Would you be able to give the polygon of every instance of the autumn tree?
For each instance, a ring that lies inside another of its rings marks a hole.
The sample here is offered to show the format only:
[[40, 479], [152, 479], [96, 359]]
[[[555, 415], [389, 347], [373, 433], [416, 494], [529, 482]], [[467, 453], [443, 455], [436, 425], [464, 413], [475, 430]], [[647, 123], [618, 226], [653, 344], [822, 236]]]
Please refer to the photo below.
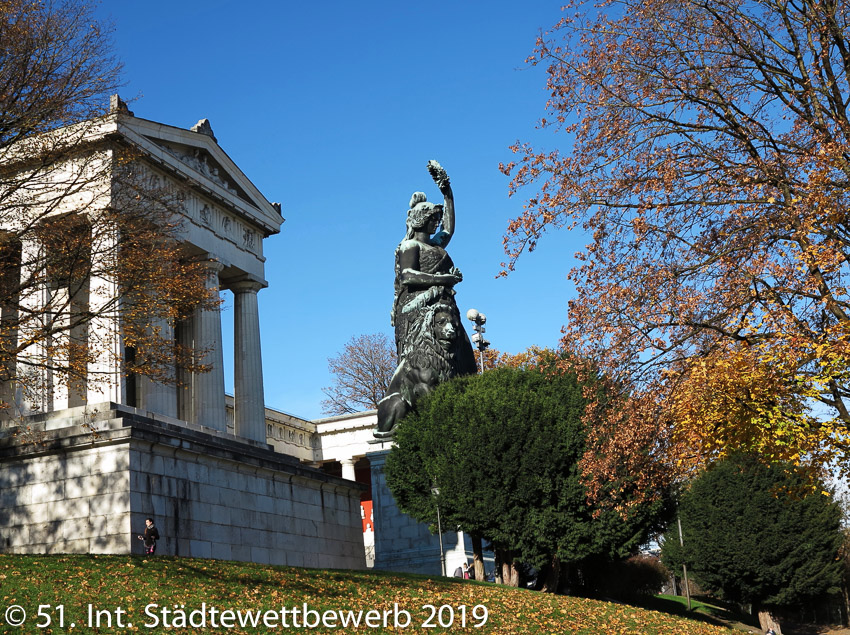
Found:
[[[585, 450], [584, 412], [587, 399], [574, 374], [550, 374], [538, 367], [523, 369], [505, 367], [441, 384], [419, 404], [416, 411], [404, 419], [394, 437], [395, 446], [387, 459], [385, 475], [400, 509], [423, 522], [434, 523], [438, 503], [444, 526], [455, 525], [467, 533], [479, 535], [493, 544], [503, 565], [503, 578], [517, 584], [516, 566], [520, 561], [545, 570], [546, 590], [557, 590], [562, 566], [574, 568], [594, 557], [608, 559], [624, 556], [636, 549], [657, 526], [664, 504], [645, 505], [626, 522], [615, 512], [588, 505], [578, 463]], [[440, 488], [436, 499], [430, 490], [434, 483]]]
[[577, 288], [564, 338], [626, 391], [608, 426], [597, 427], [583, 469], [597, 486], [628, 474], [637, 479], [665, 479], [726, 455], [730, 448], [752, 451], [767, 461], [785, 461], [796, 468], [837, 463], [850, 469], [850, 297], [848, 293], [850, 145], [848, 3], [831, 1], [637, 0], [611, 0], [594, 5], [570, 2], [557, 26], [540, 36], [529, 63], [546, 67], [549, 98], [541, 126], [562, 137], [559, 150], [516, 144], [517, 160], [501, 167], [512, 177], [511, 192], [535, 186], [522, 215], [511, 222], [506, 236], [507, 270], [548, 231], [563, 227], [584, 229], [590, 241], [570, 275]]
[[328, 369], [334, 379], [334, 385], [322, 389], [328, 398], [322, 401], [322, 409], [326, 414], [335, 415], [350, 413], [377, 408], [378, 403], [385, 395], [397, 364], [397, 356], [395, 348], [383, 333], [361, 335], [352, 337], [337, 356], [328, 359]]
[[[180, 249], [180, 195], [160, 184], [151, 167], [140, 162], [134, 149], [103, 134], [103, 123], [127, 109], [117, 98], [109, 99], [120, 79], [120, 64], [113, 58], [109, 28], [94, 18], [93, 7], [71, 0], [40, 3], [21, 0], [0, 0], [0, 407], [7, 413], [26, 402], [36, 405], [44, 391], [65, 387], [84, 400], [85, 387], [111, 379], [98, 371], [98, 360], [117, 356], [125, 372], [147, 375], [161, 381], [174, 381], [175, 367], [204, 370], [197, 352], [176, 347], [166, 331], [198, 306], [216, 307], [219, 299], [205, 287], [203, 262]], [[131, 358], [115, 347], [113, 334], [117, 327]]]
[[724, 600], [752, 606], [753, 616], [759, 618], [763, 629], [776, 628], [774, 611], [778, 608], [802, 606], [828, 593], [837, 593], [841, 584], [843, 566], [838, 557], [843, 535], [840, 528], [841, 508], [831, 497], [818, 492], [799, 497], [800, 477], [783, 470], [781, 465], [765, 466], [752, 456], [734, 454], [711, 466], [691, 483], [679, 503], [684, 546], [680, 547], [678, 533], [673, 532], [663, 543], [662, 557], [671, 569], [678, 569], [683, 562], [702, 588], [716, 593]]

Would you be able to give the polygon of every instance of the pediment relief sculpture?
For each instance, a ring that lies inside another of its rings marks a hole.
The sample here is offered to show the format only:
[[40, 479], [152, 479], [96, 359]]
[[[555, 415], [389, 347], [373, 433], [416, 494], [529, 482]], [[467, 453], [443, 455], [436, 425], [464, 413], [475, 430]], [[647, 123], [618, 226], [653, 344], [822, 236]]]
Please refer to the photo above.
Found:
[[164, 144], [160, 146], [181, 162], [194, 170], [211, 181], [219, 185], [232, 194], [251, 203], [249, 198], [226, 177], [226, 172], [207, 152], [200, 148]]

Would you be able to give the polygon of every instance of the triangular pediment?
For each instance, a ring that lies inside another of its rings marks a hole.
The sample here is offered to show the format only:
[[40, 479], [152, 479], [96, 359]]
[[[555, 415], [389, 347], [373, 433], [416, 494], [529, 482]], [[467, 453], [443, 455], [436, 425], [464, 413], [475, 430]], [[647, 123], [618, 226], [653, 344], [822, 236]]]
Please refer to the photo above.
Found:
[[205, 149], [196, 146], [192, 146], [170, 142], [148, 137], [152, 141], [164, 149], [178, 160], [187, 168], [193, 170], [201, 177], [219, 185], [229, 192], [241, 198], [250, 204], [254, 204], [249, 195], [239, 186], [237, 182], [217, 160]]
[[261, 227], [266, 235], [278, 232], [283, 219], [278, 207], [273, 206], [221, 148], [209, 133], [178, 128], [122, 114], [119, 118], [119, 130], [122, 135], [147, 154], [161, 166], [194, 183], [206, 193], [213, 196], [240, 216], [248, 218]]

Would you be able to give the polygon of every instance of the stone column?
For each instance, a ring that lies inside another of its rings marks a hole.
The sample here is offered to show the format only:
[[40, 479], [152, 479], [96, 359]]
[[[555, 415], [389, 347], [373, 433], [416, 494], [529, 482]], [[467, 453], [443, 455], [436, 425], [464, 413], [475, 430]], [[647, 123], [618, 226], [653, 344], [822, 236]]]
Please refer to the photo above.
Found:
[[[47, 383], [46, 388], [49, 395], [48, 411], [56, 411], [70, 408], [72, 391], [69, 382], [68, 374], [58, 369], [63, 367], [67, 368], [70, 363], [68, 355], [70, 339], [71, 309], [70, 293], [68, 287], [56, 286], [48, 281], [47, 303], [48, 311], [45, 315], [45, 321], [55, 329], [47, 342], [52, 350], [50, 356], [45, 359], [46, 365]], [[54, 364], [58, 367], [53, 369]]]
[[229, 285], [234, 294], [235, 313], [234, 318], [234, 426], [236, 435], [264, 443], [266, 439], [264, 396], [259, 319], [257, 292], [265, 285], [256, 281], [246, 280], [233, 283]]
[[104, 402], [125, 403], [126, 387], [126, 380], [123, 376], [123, 361], [124, 357], [123, 342], [120, 331], [120, 312], [121, 305], [117, 300], [119, 289], [117, 278], [108, 262], [118, 249], [118, 235], [116, 231], [104, 231], [99, 234], [92, 263], [93, 273], [89, 280], [89, 309], [93, 316], [88, 325], [90, 341], [89, 351], [93, 356], [88, 365], [87, 403], [93, 404]]
[[[177, 368], [177, 418], [189, 422], [195, 422], [193, 410], [194, 406], [193, 393], [194, 376], [184, 368]], [[174, 333], [176, 344], [185, 347], [194, 348], [194, 331], [193, 318], [189, 317], [176, 323]]]
[[[210, 310], [198, 309], [195, 313], [192, 323], [194, 332], [194, 345], [196, 350], [207, 350], [203, 363], [212, 367], [207, 373], [198, 373], [193, 376], [193, 413], [194, 423], [225, 432], [226, 428], [224, 376], [222, 345], [221, 317], [219, 307]], [[222, 263], [210, 262], [207, 274], [207, 288], [219, 293], [219, 273], [223, 267]]]
[[[178, 418], [178, 399], [177, 390], [173, 384], [162, 384], [144, 376], [141, 380], [141, 406], [144, 410], [174, 418]], [[173, 342], [175, 336], [173, 326], [165, 319], [159, 318], [154, 321], [150, 328], [157, 331], [162, 339]], [[171, 365], [168, 373], [174, 378], [175, 370]]]
[[[0, 367], [0, 376], [5, 378], [0, 380], [0, 421], [14, 418], [17, 414], [16, 409], [16, 383], [12, 378], [16, 377], [17, 370], [16, 366], [17, 358], [11, 358], [5, 362], [4, 367]], [[18, 312], [16, 305], [19, 299], [17, 295], [12, 297], [9, 305], [0, 305], [0, 338], [6, 351], [14, 351], [18, 344], [18, 330], [17, 326]], [[6, 246], [8, 258], [12, 259], [21, 253], [15, 254], [10, 250], [15, 249], [13, 241], [9, 241]], [[20, 264], [14, 272], [15, 277], [20, 279], [21, 273]]]
[[17, 359], [16, 376], [20, 379], [15, 388], [14, 402], [19, 414], [29, 414], [48, 411], [48, 402], [51, 396], [47, 384], [47, 375], [43, 365], [47, 355], [45, 337], [39, 337], [37, 332], [46, 326], [47, 286], [44, 277], [41, 247], [37, 240], [28, 236], [22, 240], [21, 275], [24, 280], [32, 278], [33, 282], [22, 290], [19, 297], [19, 304], [23, 309], [18, 336], [24, 342], [30, 339], [35, 342], [20, 352]]
[[349, 480], [354, 481], [356, 480], [355, 469], [355, 459], [341, 459], [340, 461], [342, 468], [342, 478]]

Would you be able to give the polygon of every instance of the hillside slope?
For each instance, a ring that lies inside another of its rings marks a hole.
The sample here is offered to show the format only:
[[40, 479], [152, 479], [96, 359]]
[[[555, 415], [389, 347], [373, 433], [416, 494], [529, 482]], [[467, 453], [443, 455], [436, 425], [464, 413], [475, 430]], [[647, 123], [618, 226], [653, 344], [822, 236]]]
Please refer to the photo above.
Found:
[[455, 579], [434, 579], [410, 575], [272, 567], [232, 562], [162, 557], [146, 560], [133, 556], [0, 556], [0, 631], [26, 633], [98, 632], [102, 633], [297, 632], [329, 633], [336, 632], [443, 632], [571, 634], [720, 635], [734, 632], [698, 622], [633, 607], [573, 597], [557, 596]]

